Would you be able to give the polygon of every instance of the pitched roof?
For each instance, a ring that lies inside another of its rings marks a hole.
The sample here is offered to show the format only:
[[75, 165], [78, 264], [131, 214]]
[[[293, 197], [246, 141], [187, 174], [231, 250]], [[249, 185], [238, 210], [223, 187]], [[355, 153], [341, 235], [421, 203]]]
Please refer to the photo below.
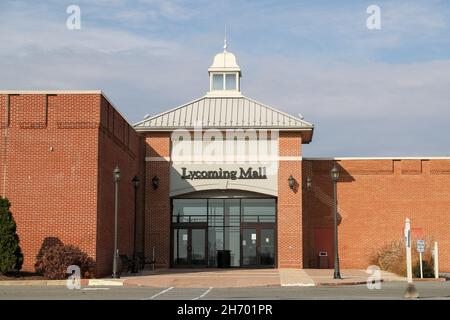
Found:
[[299, 131], [308, 130], [313, 131], [314, 125], [301, 119], [300, 119], [241, 95], [242, 96], [220, 97], [214, 97], [206, 96], [157, 115], [152, 117], [147, 118], [135, 124], [134, 127], [137, 131], [169, 131], [180, 128], [191, 129], [201, 124], [203, 129], [235, 129], [239, 128], [272, 129], [279, 129]]

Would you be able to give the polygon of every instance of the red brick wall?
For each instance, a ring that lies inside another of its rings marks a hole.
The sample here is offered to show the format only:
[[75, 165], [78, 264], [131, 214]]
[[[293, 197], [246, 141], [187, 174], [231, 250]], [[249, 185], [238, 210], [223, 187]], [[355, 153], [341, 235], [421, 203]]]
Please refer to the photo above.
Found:
[[[404, 219], [411, 218], [412, 229], [419, 230], [425, 236], [432, 236], [439, 244], [441, 271], [450, 271], [450, 221], [449, 217], [450, 207], [450, 160], [342, 160], [336, 162], [340, 165], [341, 176], [338, 183], [338, 210], [342, 218], [339, 228], [339, 253], [342, 268], [366, 268], [369, 264], [369, 260], [375, 249], [393, 240], [401, 239], [403, 235]], [[317, 267], [317, 254], [314, 250], [314, 229], [332, 227], [333, 220], [332, 211], [332, 186], [329, 172], [332, 166], [332, 161], [321, 160], [303, 160], [303, 177], [312, 177], [312, 191], [304, 191], [303, 207], [304, 221], [304, 235], [305, 247], [309, 250], [303, 255], [305, 267]]]
[[[300, 133], [288, 132], [280, 132], [279, 137], [279, 153], [281, 157], [294, 157], [290, 159], [281, 159], [279, 163], [277, 213], [278, 267], [283, 268], [302, 268], [302, 192], [301, 187], [302, 175], [301, 146], [301, 138]], [[291, 174], [296, 182], [292, 191], [289, 187], [288, 179]]]
[[[12, 204], [11, 209], [17, 224], [17, 230], [24, 255], [23, 271], [33, 271], [36, 258], [43, 244], [47, 244], [59, 242], [76, 245], [96, 260], [98, 277], [110, 272], [112, 263], [114, 190], [112, 171], [117, 163], [122, 169], [120, 208], [120, 250], [128, 254], [132, 252], [132, 240], [134, 209], [134, 191], [131, 182], [132, 177], [139, 172], [140, 158], [139, 149], [141, 145], [138, 136], [124, 120], [100, 94], [60, 94], [56, 95], [36, 94], [11, 95], [9, 109], [7, 105], [7, 95], [0, 96], [0, 128], [2, 135], [0, 146], [0, 195], [8, 197]], [[110, 114], [115, 123], [107, 120]]]
[[[145, 246], [145, 255], [152, 258], [153, 247], [155, 251], [155, 259], [157, 267], [169, 267], [170, 263], [170, 228], [171, 222], [170, 218], [171, 210], [170, 198], [169, 194], [170, 190], [169, 182], [170, 178], [170, 162], [167, 160], [160, 159], [164, 161], [146, 161], [145, 166], [145, 174], [146, 178], [145, 185]], [[170, 132], [150, 133], [145, 134], [145, 155], [150, 158], [159, 157], [170, 157]], [[152, 186], [152, 179], [155, 175], [160, 179], [158, 188], [155, 191]]]
[[[17, 224], [17, 230], [24, 255], [23, 270], [34, 271], [34, 265], [41, 246], [45, 243], [58, 241], [76, 245], [95, 259], [96, 251], [97, 172], [99, 111], [100, 95], [68, 95], [48, 96], [39, 94], [10, 96], [10, 115], [2, 125], [2, 138], [1, 147], [2, 151], [1, 166], [1, 194], [9, 199], [12, 204], [11, 209]], [[7, 95], [1, 94], [0, 99], [1, 111], [0, 118], [5, 120]], [[3, 173], [6, 169], [6, 181]]]
[[[101, 123], [99, 135], [98, 182], [98, 208], [97, 231], [97, 262], [99, 275], [108, 275], [112, 273], [112, 269], [114, 249], [114, 221], [115, 199], [115, 184], [113, 176], [113, 171], [117, 165], [122, 173], [119, 182], [118, 245], [119, 253], [132, 257], [134, 244], [135, 192], [132, 180], [134, 176], [138, 176], [143, 182], [143, 175], [141, 171], [142, 158], [141, 149], [141, 138], [127, 122], [120, 115], [105, 98], [101, 100]], [[140, 188], [137, 192], [137, 245], [136, 252], [141, 251], [141, 213], [142, 205], [139, 205], [142, 200]]]

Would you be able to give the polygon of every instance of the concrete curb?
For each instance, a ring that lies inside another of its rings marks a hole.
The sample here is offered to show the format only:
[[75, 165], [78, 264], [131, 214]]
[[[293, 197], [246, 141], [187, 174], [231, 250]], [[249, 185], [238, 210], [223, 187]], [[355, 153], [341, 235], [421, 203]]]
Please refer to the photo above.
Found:
[[313, 287], [317, 285], [313, 283], [312, 283], [283, 283], [279, 285], [282, 287]]
[[[68, 280], [0, 280], [0, 286], [66, 286]], [[81, 286], [123, 286], [124, 280], [116, 279], [81, 279], [80, 282]]]
[[[332, 287], [336, 286], [353, 285], [357, 285], [366, 284], [368, 280], [364, 280], [346, 281], [345, 280], [341, 282], [326, 282], [316, 283], [316, 286], [319, 287]], [[374, 281], [371, 283], [380, 283], [384, 282], [384, 280], [380, 280], [378, 281]]]
[[117, 279], [90, 279], [88, 283], [88, 286], [124, 286], [124, 284], [125, 280]]
[[[139, 287], [160, 287], [158, 286], [154, 286], [144, 283], [129, 282], [128, 279], [81, 279], [81, 286], [85, 287], [87, 286], [91, 287], [96, 286], [109, 286], [107, 287], [116, 286]], [[3, 286], [66, 286], [66, 280], [0, 280], [0, 287]], [[347, 280], [343, 280], [338, 282], [292, 283], [280, 283], [279, 287], [330, 287], [348, 285], [357, 285], [366, 284], [368, 280]], [[446, 282], [447, 278], [426, 278], [422, 279], [414, 277], [413, 282]], [[382, 279], [376, 282], [406, 281], [406, 277], [405, 279]], [[237, 288], [232, 286], [229, 288]]]
[[[318, 287], [336, 286], [349, 285], [357, 285], [366, 284], [368, 280], [362, 280], [348, 281], [344, 280], [341, 282], [319, 282], [315, 284]], [[419, 278], [415, 278], [414, 277], [413, 282], [444, 282], [447, 280], [444, 278], [425, 278], [421, 279]], [[396, 282], [394, 281], [407, 282], [406, 278], [404, 279], [382, 279], [378, 281], [374, 281], [373, 283], [384, 282]]]
[[445, 278], [422, 278], [424, 279], [419, 278], [415, 278], [414, 277], [413, 282], [445, 282], [448, 280]]

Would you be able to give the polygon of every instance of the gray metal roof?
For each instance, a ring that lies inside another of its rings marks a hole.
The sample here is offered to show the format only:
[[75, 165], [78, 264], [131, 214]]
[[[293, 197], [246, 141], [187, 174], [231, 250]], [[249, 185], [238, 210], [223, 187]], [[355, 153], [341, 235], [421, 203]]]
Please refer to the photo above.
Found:
[[203, 97], [178, 107], [155, 116], [147, 118], [135, 124], [134, 127], [137, 131], [167, 131], [180, 128], [191, 129], [201, 124], [203, 129], [255, 128], [281, 129], [290, 130], [312, 130], [314, 126], [310, 123], [303, 120], [297, 117], [292, 116], [244, 96], [220, 97], [213, 97], [205, 96]]

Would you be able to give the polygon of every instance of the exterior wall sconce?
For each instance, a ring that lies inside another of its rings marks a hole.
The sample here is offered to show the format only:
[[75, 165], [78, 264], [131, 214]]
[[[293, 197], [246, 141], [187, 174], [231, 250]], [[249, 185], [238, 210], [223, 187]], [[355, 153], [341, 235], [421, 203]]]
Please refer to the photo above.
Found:
[[340, 172], [339, 171], [335, 164], [334, 163], [333, 167], [330, 172], [331, 176], [333, 182], [337, 182], [338, 181]]
[[312, 189], [312, 179], [309, 175], [306, 180], [306, 187], [308, 191], [311, 191]]
[[134, 176], [134, 178], [132, 180], [133, 185], [135, 189], [139, 188], [140, 184], [140, 180], [138, 176]]
[[292, 191], [294, 188], [294, 184], [295, 180], [291, 174], [290, 177], [288, 179], [289, 186]]
[[159, 178], [156, 176], [155, 175], [152, 179], [152, 186], [155, 191], [159, 186]]

